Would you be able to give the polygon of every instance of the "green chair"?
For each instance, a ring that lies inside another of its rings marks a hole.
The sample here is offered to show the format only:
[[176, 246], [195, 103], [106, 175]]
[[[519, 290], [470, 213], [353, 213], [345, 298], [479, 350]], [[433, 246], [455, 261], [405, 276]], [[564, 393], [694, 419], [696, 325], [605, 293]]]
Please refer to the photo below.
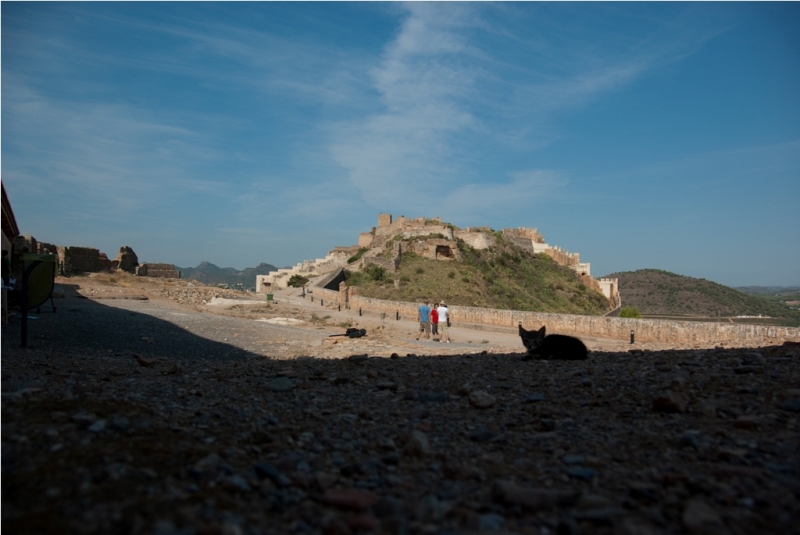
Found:
[[23, 257], [24, 268], [21, 291], [21, 347], [27, 347], [27, 330], [28, 310], [35, 308], [39, 314], [41, 305], [50, 300], [53, 312], [57, 312], [52, 297], [57, 269], [57, 256], [52, 254], [35, 254], [25, 253]]

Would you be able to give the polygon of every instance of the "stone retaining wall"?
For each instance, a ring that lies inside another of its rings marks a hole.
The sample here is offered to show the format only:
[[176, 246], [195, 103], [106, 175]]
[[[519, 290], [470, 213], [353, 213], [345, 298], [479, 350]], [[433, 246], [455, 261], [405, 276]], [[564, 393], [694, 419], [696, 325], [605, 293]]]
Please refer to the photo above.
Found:
[[[477, 324], [513, 328], [521, 321], [526, 329], [537, 329], [544, 325], [549, 333], [596, 337], [623, 340], [629, 340], [631, 331], [635, 332], [635, 340], [639, 342], [674, 344], [719, 344], [734, 345], [738, 343], [755, 342], [765, 345], [779, 344], [785, 341], [800, 341], [800, 328], [789, 327], [708, 322], [674, 321], [564, 314], [557, 314], [457, 306], [448, 306], [452, 324]], [[348, 303], [351, 310], [361, 309], [367, 311], [384, 312], [393, 318], [398, 312], [403, 319], [416, 319], [419, 303], [382, 300], [364, 297], [349, 292]], [[345, 305], [339, 292], [314, 287], [315, 298], [324, 300], [325, 306], [336, 307], [340, 304]]]
[[181, 278], [181, 272], [175, 269], [174, 264], [154, 263], [145, 263], [135, 267], [135, 274], [138, 276], [143, 276], [159, 278]]

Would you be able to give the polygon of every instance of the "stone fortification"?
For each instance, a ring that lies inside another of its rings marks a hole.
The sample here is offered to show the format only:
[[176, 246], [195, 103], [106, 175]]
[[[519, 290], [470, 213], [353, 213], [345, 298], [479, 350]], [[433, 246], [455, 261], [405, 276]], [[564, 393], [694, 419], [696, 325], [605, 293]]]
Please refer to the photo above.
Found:
[[487, 227], [481, 227], [477, 229], [455, 230], [454, 233], [454, 237], [463, 241], [472, 248], [480, 250], [484, 250], [492, 247], [496, 244], [497, 240], [493, 233], [493, 231]]
[[[60, 268], [62, 273], [67, 274], [90, 273], [102, 271], [100, 257], [100, 252], [98, 249], [86, 247], [62, 246], [57, 247]], [[106, 256], [105, 260], [108, 260]]]
[[51, 254], [57, 255], [59, 274], [67, 276], [88, 273], [106, 272], [119, 269], [142, 276], [165, 278], [180, 278], [181, 273], [175, 269], [173, 264], [147, 263], [140, 265], [136, 254], [130, 246], [122, 246], [115, 260], [110, 260], [106, 254], [95, 248], [74, 246], [63, 246], [37, 241], [33, 236], [25, 235], [17, 238], [15, 246], [19, 260], [24, 253]]
[[[660, 343], [672, 345], [696, 345], [724, 344], [729, 346], [758, 344], [763, 345], [779, 344], [785, 341], [800, 341], [800, 328], [706, 322], [676, 321], [545, 313], [525, 311], [504, 310], [448, 305], [451, 321], [455, 324], [474, 324], [500, 327], [515, 328], [521, 321], [526, 328], [546, 327], [548, 333], [553, 333], [624, 340], [629, 340], [631, 331], [635, 332], [635, 340], [644, 343]], [[397, 314], [406, 319], [416, 317], [419, 303], [383, 300], [364, 297], [348, 288], [338, 292], [315, 287], [314, 293], [317, 298], [323, 299], [326, 307], [336, 308], [340, 305], [344, 308], [382, 313], [393, 320]]]
[[37, 254], [53, 254], [57, 256], [59, 274], [66, 275], [110, 271], [116, 267], [115, 263], [109, 260], [106, 254], [95, 248], [71, 246], [60, 246], [43, 242], [39, 242], [31, 236], [23, 236], [17, 250], [24, 252], [29, 252]]
[[[327, 273], [337, 268], [346, 266], [350, 270], [357, 271], [370, 264], [377, 265], [392, 272], [396, 271], [403, 253], [410, 252], [426, 258], [445, 261], [460, 261], [462, 257], [458, 245], [458, 239], [477, 250], [491, 249], [497, 243], [498, 233], [488, 227], [471, 227], [460, 229], [450, 224], [443, 223], [440, 217], [411, 219], [401, 215], [395, 219], [391, 214], [381, 213], [378, 217], [378, 224], [369, 231], [359, 235], [357, 246], [337, 247], [324, 259], [303, 262], [292, 268], [257, 276], [256, 283], [257, 291], [266, 293], [273, 288], [285, 288], [291, 275], [298, 274], [310, 277]], [[504, 240], [511, 242], [532, 253], [544, 253], [560, 265], [569, 267], [578, 273], [585, 285], [603, 294], [615, 307], [620, 305], [617, 279], [611, 279], [601, 282], [591, 277], [589, 262], [581, 262], [579, 253], [572, 253], [546, 243], [543, 235], [535, 228], [518, 227], [503, 229], [500, 234]], [[346, 261], [362, 248], [368, 249], [359, 260], [351, 264]]]
[[615, 309], [621, 307], [621, 301], [619, 291], [619, 286], [618, 279], [614, 278], [602, 278], [596, 280], [601, 292], [612, 304]]
[[174, 264], [152, 263], [143, 263], [136, 267], [135, 274], [138, 276], [142, 276], [158, 278], [173, 278], [177, 279], [181, 278], [181, 272], [175, 269]]
[[[379, 214], [378, 226], [367, 233], [362, 233], [359, 237], [359, 246], [371, 249], [358, 261], [347, 268], [357, 270], [368, 264], [378, 265], [391, 271], [395, 271], [404, 252], [412, 252], [424, 257], [439, 260], [461, 260], [461, 255], [457, 245], [457, 233], [463, 235], [470, 234], [459, 230], [451, 225], [442, 223], [440, 218], [419, 218], [411, 219], [401, 216], [394, 220], [390, 214]], [[475, 233], [464, 240], [477, 248], [486, 248], [492, 242], [490, 237]]]
[[419, 218], [411, 219], [401, 216], [394, 220], [390, 214], [379, 214], [378, 227], [373, 227], [369, 233], [362, 233], [359, 237], [359, 246], [372, 248], [381, 246], [397, 236], [401, 236], [405, 239], [411, 239], [416, 237], [440, 235], [449, 240], [454, 240], [453, 229], [452, 225], [443, 225], [440, 218]]
[[518, 241], [521, 246], [529, 247], [531, 243], [535, 243], [544, 244], [545, 242], [544, 237], [540, 234], [536, 228], [531, 228], [519, 227], [513, 229], [511, 228], [503, 229], [502, 234], [505, 240], [516, 242]]
[[[402, 238], [406, 243], [406, 250], [428, 258], [443, 260], [461, 259], [456, 240], [461, 240], [475, 249], [488, 249], [497, 243], [496, 232], [488, 227], [469, 227], [463, 230], [448, 224], [443, 224], [440, 217], [411, 219], [401, 216], [393, 221], [391, 214], [379, 214], [378, 227], [373, 227], [371, 231], [360, 235], [358, 240], [359, 246], [374, 250], [382, 247], [395, 238]], [[583, 277], [590, 277], [586, 280], [587, 285], [600, 291], [613, 302], [619, 298], [616, 284], [600, 284], [591, 277], [589, 262], [581, 262], [579, 252], [571, 253], [559, 247], [547, 244], [542, 234], [535, 228], [518, 227], [502, 229], [501, 234], [504, 239], [532, 253], [542, 253], [549, 256], [560, 265], [569, 267]], [[384, 249], [374, 254], [365, 254], [360, 263], [351, 267], [358, 269], [367, 263], [387, 264], [385, 260], [375, 261], [382, 253], [388, 257], [389, 251]], [[435, 243], [436, 239], [448, 241]]]
[[131, 247], [127, 246], [122, 246], [115, 260], [118, 269], [134, 274], [136, 269], [139, 264], [137, 256]]
[[306, 260], [290, 268], [285, 268], [273, 271], [265, 275], [256, 275], [256, 293], [269, 293], [273, 290], [288, 287], [288, 282], [293, 275], [299, 275], [310, 278], [326, 274], [346, 266], [349, 258], [358, 251], [358, 246], [354, 247], [338, 247], [328, 253], [326, 257], [314, 260]]

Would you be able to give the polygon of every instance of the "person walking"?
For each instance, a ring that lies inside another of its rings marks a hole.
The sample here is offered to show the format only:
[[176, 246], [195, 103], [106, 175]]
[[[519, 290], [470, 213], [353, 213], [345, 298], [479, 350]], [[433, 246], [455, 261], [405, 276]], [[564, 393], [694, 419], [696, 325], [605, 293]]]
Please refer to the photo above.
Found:
[[420, 336], [424, 334], [426, 339], [430, 339], [430, 314], [431, 310], [428, 306], [428, 302], [426, 301], [418, 308], [418, 318], [420, 329], [418, 334], [416, 340], [420, 340]]
[[438, 324], [439, 319], [438, 312], [438, 308], [439, 304], [435, 303], [432, 308], [430, 318], [431, 316], [431, 327], [432, 337], [433, 341], [439, 341]]
[[440, 333], [440, 338], [441, 342], [447, 343], [451, 343], [449, 335], [449, 321], [448, 323], [449, 315], [449, 311], [445, 303], [441, 303], [437, 310], [438, 314], [438, 329]]

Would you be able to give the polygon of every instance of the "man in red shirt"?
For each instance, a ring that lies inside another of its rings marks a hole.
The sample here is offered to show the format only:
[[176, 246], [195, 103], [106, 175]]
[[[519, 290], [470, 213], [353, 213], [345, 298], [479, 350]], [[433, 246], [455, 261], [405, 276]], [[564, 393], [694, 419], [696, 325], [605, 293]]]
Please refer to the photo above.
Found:
[[438, 334], [438, 303], [435, 303], [431, 311], [430, 317], [433, 339], [433, 341], [439, 341]]

